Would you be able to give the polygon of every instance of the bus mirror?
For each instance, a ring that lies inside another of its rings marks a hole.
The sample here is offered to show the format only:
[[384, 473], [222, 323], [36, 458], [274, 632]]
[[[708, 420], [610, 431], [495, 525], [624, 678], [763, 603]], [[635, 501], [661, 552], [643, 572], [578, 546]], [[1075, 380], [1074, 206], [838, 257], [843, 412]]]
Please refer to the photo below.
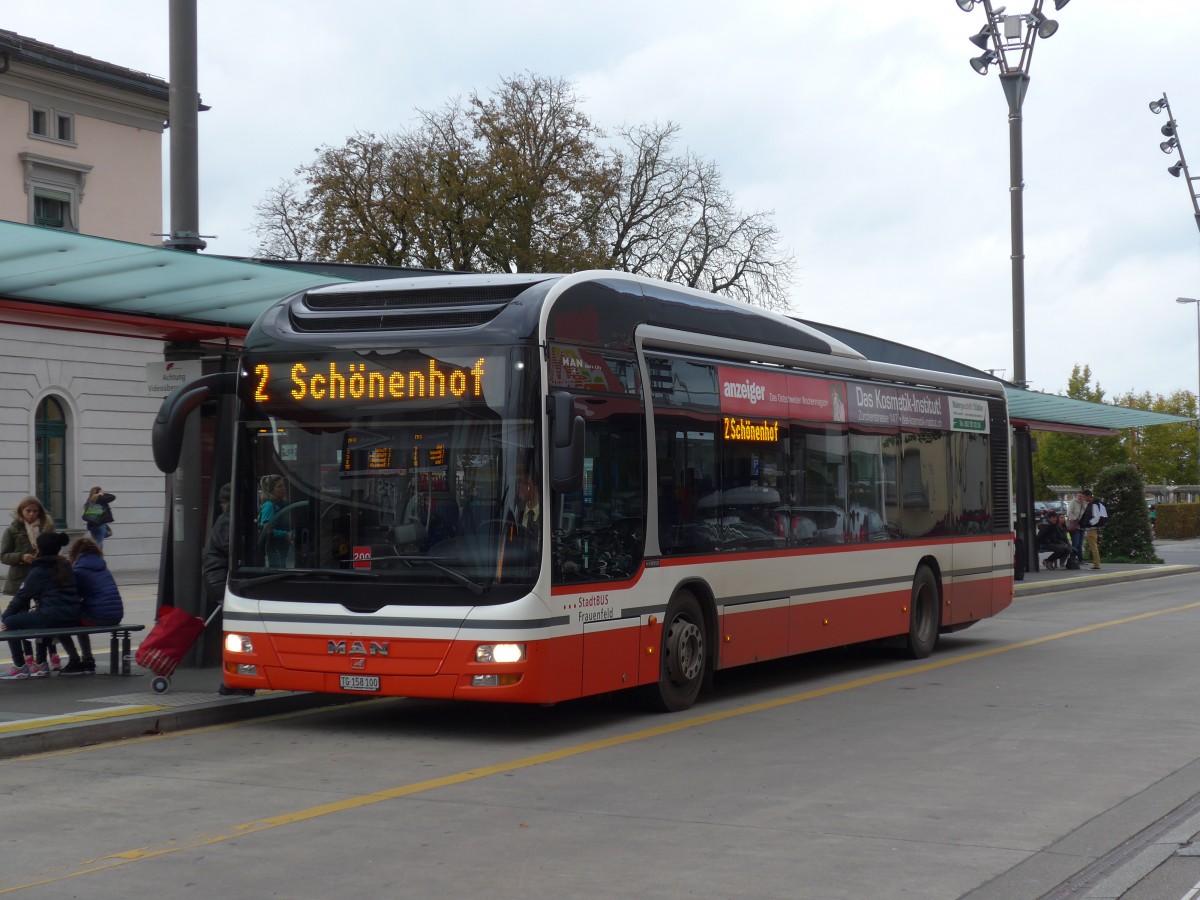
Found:
[[573, 493], [581, 490], [583, 486], [583, 466], [585, 446], [585, 426], [583, 417], [575, 414], [573, 397], [567, 392], [554, 392], [550, 398], [550, 410], [552, 417], [551, 464], [550, 472], [552, 489], [564, 493]]
[[236, 372], [221, 372], [202, 377], [175, 390], [163, 400], [152, 427], [151, 439], [153, 456], [157, 467], [166, 474], [173, 473], [177, 469], [182, 447], [184, 430], [189, 414], [206, 400], [219, 396], [233, 394], [236, 389]]

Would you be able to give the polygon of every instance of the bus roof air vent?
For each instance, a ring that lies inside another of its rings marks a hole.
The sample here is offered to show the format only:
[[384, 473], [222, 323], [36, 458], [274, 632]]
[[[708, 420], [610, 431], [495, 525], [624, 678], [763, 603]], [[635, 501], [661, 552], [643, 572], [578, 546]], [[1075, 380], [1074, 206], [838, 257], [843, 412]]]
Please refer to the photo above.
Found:
[[293, 328], [299, 332], [397, 331], [436, 328], [462, 328], [488, 324], [514, 299], [538, 281], [483, 285], [382, 290], [328, 289], [306, 292], [290, 305], [289, 316]]

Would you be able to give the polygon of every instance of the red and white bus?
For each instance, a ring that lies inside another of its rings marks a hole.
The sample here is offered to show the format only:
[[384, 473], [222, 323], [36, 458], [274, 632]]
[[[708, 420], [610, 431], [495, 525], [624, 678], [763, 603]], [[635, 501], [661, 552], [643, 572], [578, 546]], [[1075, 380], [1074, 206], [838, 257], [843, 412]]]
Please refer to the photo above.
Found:
[[[236, 391], [240, 400], [234, 466], [231, 565], [223, 609], [225, 682], [240, 687], [546, 704], [636, 686], [664, 710], [686, 709], [715, 670], [837, 646], [891, 638], [918, 659], [931, 653], [939, 637], [1002, 611], [1012, 600], [1014, 539], [1009, 496], [1009, 429], [1003, 388], [996, 382], [878, 363], [792, 319], [694, 290], [611, 271], [569, 275], [438, 276], [316, 288], [285, 299], [263, 314], [247, 336], [237, 374], [210, 378], [207, 391]], [[167, 401], [155, 445], [169, 443], [189, 405]]]

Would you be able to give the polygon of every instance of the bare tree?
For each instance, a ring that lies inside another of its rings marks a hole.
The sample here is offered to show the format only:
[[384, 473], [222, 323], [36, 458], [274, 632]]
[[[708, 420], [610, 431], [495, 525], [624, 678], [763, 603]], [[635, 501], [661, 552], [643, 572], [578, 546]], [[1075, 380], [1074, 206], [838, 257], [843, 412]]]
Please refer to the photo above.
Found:
[[669, 122], [663, 125], [639, 126], [621, 131], [629, 149], [617, 152], [619, 187], [606, 212], [611, 234], [611, 256], [614, 267], [726, 295], [771, 308], [786, 308], [794, 264], [792, 256], [778, 251], [779, 235], [767, 212], [745, 213], [739, 211], [715, 164], [691, 153], [675, 157], [671, 152], [679, 127]]
[[306, 205], [306, 197], [302, 195], [295, 179], [285, 179], [269, 190], [265, 198], [255, 206], [255, 231], [261, 242], [256, 255], [263, 259], [299, 260], [313, 257], [315, 238], [313, 224]]

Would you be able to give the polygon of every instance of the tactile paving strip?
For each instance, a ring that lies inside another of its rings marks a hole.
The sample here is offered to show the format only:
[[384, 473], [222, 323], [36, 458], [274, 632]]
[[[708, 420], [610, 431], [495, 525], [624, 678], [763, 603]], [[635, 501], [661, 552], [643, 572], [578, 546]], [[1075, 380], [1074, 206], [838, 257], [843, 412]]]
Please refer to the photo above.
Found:
[[215, 692], [169, 692], [160, 694], [144, 691], [142, 692], [81, 699], [81, 703], [92, 703], [113, 706], [118, 705], [159, 706], [169, 708], [217, 702], [223, 698]]

